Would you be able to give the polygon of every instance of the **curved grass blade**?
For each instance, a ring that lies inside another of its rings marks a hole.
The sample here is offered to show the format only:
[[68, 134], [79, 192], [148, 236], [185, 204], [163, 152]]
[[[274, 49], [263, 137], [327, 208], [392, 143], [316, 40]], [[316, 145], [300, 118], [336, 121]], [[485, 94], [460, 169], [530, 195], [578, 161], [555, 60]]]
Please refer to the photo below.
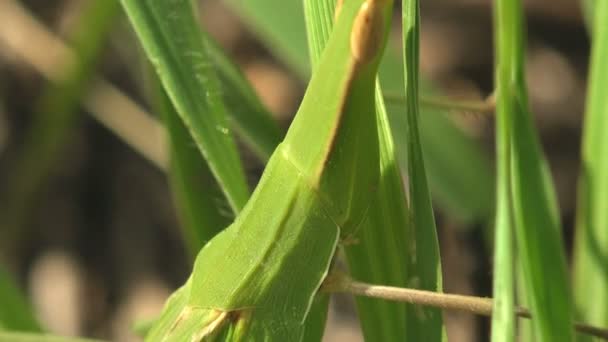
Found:
[[228, 112], [228, 119], [238, 135], [250, 146], [259, 159], [266, 162], [283, 137], [283, 133], [267, 108], [263, 105], [255, 91], [239, 69], [224, 53], [218, 45], [209, 36], [205, 35], [209, 55], [217, 69], [223, 96]]
[[514, 223], [518, 248], [518, 259], [522, 267], [524, 295], [530, 304], [533, 320], [534, 334], [539, 341], [571, 341], [573, 337], [573, 314], [559, 219], [555, 196], [549, 172], [534, 130], [528, 106], [524, 73], [524, 55], [525, 47], [523, 29], [523, 14], [520, 0], [499, 0], [496, 9], [496, 28], [498, 36], [497, 55], [497, 81], [501, 88], [499, 104], [504, 107], [497, 110], [508, 112], [511, 130], [511, 189]]
[[[419, 95], [418, 91], [419, 53], [419, 4], [417, 0], [403, 1], [403, 26], [404, 60], [405, 70], [404, 74], [405, 86], [407, 129], [406, 127], [408, 170], [409, 199], [416, 246], [416, 275], [419, 284], [416, 288], [438, 292], [442, 291], [442, 281], [439, 251], [434, 215], [427, 180], [418, 123], [419, 111], [418, 101]], [[421, 315], [425, 316], [417, 330], [408, 336], [414, 341], [441, 341], [443, 337], [442, 320], [441, 310], [429, 308], [420, 308]]]
[[[432, 193], [438, 204], [452, 216], [464, 220], [485, 220], [493, 214], [493, 177], [489, 162], [478, 144], [451, 123], [447, 117], [437, 110], [424, 109], [420, 119], [421, 139], [425, 148], [424, 156]], [[308, 79], [311, 72], [307, 56], [305, 23], [301, 0], [223, 0], [252, 28], [275, 55], [293, 68], [302, 79]], [[380, 81], [385, 91], [392, 93], [403, 93], [403, 68], [400, 55], [387, 48], [380, 70]], [[406, 159], [407, 149], [404, 135], [403, 108], [388, 105], [388, 114], [395, 141], [395, 146], [402, 168], [407, 169]], [[427, 84], [424, 91], [431, 90]]]
[[[380, 178], [379, 185], [372, 204], [368, 211], [368, 216], [352, 238], [355, 242], [344, 246], [351, 274], [354, 278], [368, 282], [407, 287], [407, 266], [410, 262], [407, 243], [408, 211], [399, 168], [395, 156], [394, 147], [380, 86], [376, 85], [376, 110], [379, 140]], [[365, 339], [369, 341], [402, 341], [406, 339], [407, 324], [405, 304], [376, 300], [357, 296], [356, 300], [359, 318]], [[335, 0], [306, 0], [304, 3], [311, 60], [314, 68], [317, 64], [330, 33], [334, 17]]]
[[[76, 58], [70, 60], [60, 73], [61, 77], [50, 84], [37, 104], [34, 118], [26, 134], [25, 143], [9, 173], [11, 178], [4, 202], [7, 206], [3, 212], [4, 227], [0, 244], [5, 252], [15, 246], [22, 227], [39, 191], [43, 186], [62, 148], [69, 140], [71, 130], [77, 122], [79, 116], [78, 109], [79, 102], [85, 92], [95, 70], [101, 50], [117, 16], [120, 12], [120, 5], [117, 0], [98, 0], [91, 3], [78, 21], [72, 39]], [[5, 6], [11, 6], [10, 2]]]
[[[36, 319], [30, 306], [21, 292], [14, 283], [7, 272], [0, 267], [0, 331], [7, 330], [37, 332], [41, 332], [42, 328]], [[0, 336], [0, 341], [2, 340]]]
[[579, 182], [579, 199], [577, 213], [574, 266], [575, 299], [579, 318], [586, 323], [602, 326], [608, 326], [608, 174], [608, 135], [608, 101], [605, 95], [608, 84], [608, 33], [608, 1], [598, 1], [594, 7], [595, 21], [592, 37], [592, 49], [582, 151], [582, 166]]
[[244, 173], [234, 141], [227, 126], [226, 110], [220, 94], [218, 81], [202, 34], [197, 21], [193, 2], [189, 0], [166, 1], [162, 0], [141, 1], [137, 0], [122, 0], [123, 5], [139, 38], [167, 93], [178, 113], [185, 124], [225, 194], [233, 211], [239, 211], [244, 205], [249, 195]]
[[157, 110], [161, 113], [168, 137], [170, 154], [170, 164], [169, 177], [174, 198], [179, 214], [185, 243], [193, 261], [203, 245], [230, 223], [234, 216], [225, 202], [225, 197], [214, 178], [208, 166], [198, 150], [188, 130], [184, 125], [169, 99], [157, 81], [157, 90], [155, 96]]

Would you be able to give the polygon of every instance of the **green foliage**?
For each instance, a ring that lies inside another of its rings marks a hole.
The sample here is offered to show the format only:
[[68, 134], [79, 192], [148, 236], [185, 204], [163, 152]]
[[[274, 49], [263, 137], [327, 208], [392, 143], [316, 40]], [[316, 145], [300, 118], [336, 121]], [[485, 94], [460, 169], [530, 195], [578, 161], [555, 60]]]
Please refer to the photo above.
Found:
[[228, 119], [235, 131], [262, 161], [266, 162], [282, 138], [282, 133], [267, 108], [263, 105], [252, 87], [237, 66], [233, 64], [214, 41], [205, 35], [207, 51], [217, 71], [222, 91], [223, 98], [227, 108]]
[[234, 216], [226, 203], [222, 192], [214, 178], [206, 162], [202, 157], [194, 142], [192, 137], [176, 112], [172, 104], [158, 83], [158, 92], [155, 97], [157, 104], [157, 109], [162, 115], [168, 136], [171, 162], [170, 166], [169, 177], [174, 198], [179, 214], [184, 241], [193, 260], [203, 246], [214, 236], [230, 223]]
[[[418, 104], [419, 94], [418, 88], [419, 52], [419, 4], [417, 0], [410, 0], [403, 3], [403, 39], [405, 72], [406, 122], [406, 137], [408, 145], [408, 180], [410, 205], [416, 245], [416, 266], [415, 273], [417, 281], [417, 288], [434, 291], [442, 291], [442, 277], [436, 227], [427, 180], [418, 124], [419, 112]], [[442, 314], [439, 309], [431, 308], [419, 308], [419, 313], [425, 318], [420, 320], [421, 325], [414, 334], [410, 335], [410, 339], [422, 341], [442, 341]]]
[[[571, 341], [573, 337], [573, 314], [560, 226], [555, 196], [550, 176], [532, 122], [531, 115], [528, 109], [524, 67], [524, 54], [525, 50], [523, 14], [520, 0], [502, 0], [497, 2], [496, 11], [497, 57], [497, 70], [496, 81], [498, 85], [497, 102], [500, 129], [498, 146], [502, 149], [501, 158], [501, 177], [508, 177], [514, 226], [518, 250], [518, 258], [522, 268], [524, 296], [530, 304], [532, 313], [534, 333], [539, 341]], [[509, 210], [501, 208], [497, 235], [508, 238], [505, 232]], [[508, 253], [508, 241], [499, 241], [506, 246], [499, 246], [503, 255], [498, 257], [502, 268], [500, 275], [508, 271], [504, 253]], [[509, 284], [501, 290], [500, 296], [505, 309], [504, 314], [508, 315], [510, 304], [503, 301], [511, 299], [503, 292], [513, 286]], [[501, 321], [501, 328], [512, 329], [507, 316], [500, 316], [508, 321]], [[507, 132], [510, 146], [506, 147], [506, 137]], [[506, 161], [505, 156], [510, 156], [510, 161]], [[508, 181], [501, 179], [500, 183]]]
[[247, 200], [249, 194], [243, 170], [233, 138], [227, 125], [226, 109], [221, 96], [219, 83], [194, 11], [193, 4], [190, 0], [166, 1], [142, 1], [122, 0], [123, 5], [144, 48], [178, 114], [185, 124], [209, 166], [234, 211], [240, 210]]
[[[0, 268], [0, 331], [5, 330], [14, 330], [34, 332], [38, 332], [42, 331], [41, 327], [35, 318], [32, 310], [26, 300], [23, 294], [14, 283], [7, 272]], [[0, 336], [0, 342], [2, 339], [0, 334]]]
[[[403, 63], [390, 50], [379, 67], [384, 44], [390, 23], [392, 0], [346, 0], [334, 28], [336, 0], [287, 0], [224, 0], [248, 22], [271, 50], [304, 78], [310, 74], [308, 47], [313, 74], [298, 112], [282, 144], [282, 132], [240, 71], [199, 27], [191, 0], [121, 0], [160, 80], [154, 103], [167, 129], [171, 155], [170, 177], [187, 247], [196, 261], [190, 278], [168, 301], [161, 317], [153, 322], [147, 340], [232, 340], [321, 341], [330, 294], [320, 291], [340, 246], [345, 252], [352, 277], [359, 281], [442, 292], [441, 269], [431, 194], [453, 216], [466, 221], [488, 218], [495, 211], [494, 304], [491, 341], [514, 341], [516, 334], [514, 283], [519, 284], [519, 304], [530, 305], [533, 319], [525, 325], [538, 341], [572, 341], [573, 315], [561, 230], [553, 187], [528, 108], [524, 71], [525, 44], [521, 0], [498, 0], [496, 4], [496, 176], [496, 209], [492, 199], [492, 177], [480, 149], [436, 110], [420, 109], [419, 90], [434, 91], [419, 81], [419, 1], [403, 0]], [[608, 140], [608, 105], [604, 95], [608, 80], [608, 26], [608, 1], [584, 1], [594, 38], [583, 146], [583, 167], [580, 180], [575, 257], [576, 317], [596, 325], [608, 325], [608, 291], [607, 270], [608, 240], [604, 231], [608, 223]], [[26, 200], [41, 184], [74, 122], [77, 103], [84, 96], [103, 42], [118, 11], [117, 1], [95, 1], [84, 17], [74, 44], [79, 57], [42, 99], [42, 108], [53, 116], [39, 114], [30, 133], [23, 158], [16, 168], [22, 193], [15, 195], [14, 223], [27, 212]], [[366, 298], [355, 299], [364, 336], [369, 341], [439, 341], [445, 339], [440, 310]], [[0, 272], [0, 330], [41, 331], [25, 300], [6, 274]], [[262, 162], [269, 162], [251, 198], [229, 124]], [[89, 341], [2, 331], [0, 341]], [[404, 93], [404, 102], [385, 105], [380, 83], [392, 93]], [[367, 24], [361, 25], [362, 7], [369, 9]], [[407, 169], [407, 197], [401, 176], [401, 168]]]
[[592, 49], [582, 151], [582, 161], [579, 185], [579, 200], [577, 212], [575, 254], [574, 258], [574, 278], [576, 307], [578, 316], [582, 321], [596, 325], [608, 326], [608, 174], [608, 110], [608, 100], [606, 96], [606, 90], [608, 86], [608, 30], [608, 1], [597, 1], [594, 9], [595, 17], [592, 39]]
[[[390, 5], [372, 1], [369, 7], [361, 7], [363, 1], [352, 1], [345, 5], [316, 74], [311, 81], [301, 106], [283, 143], [275, 150], [251, 199], [232, 225], [218, 235], [204, 247], [197, 258], [191, 278], [170, 300], [161, 318], [148, 336], [149, 340], [169, 339], [173, 340], [196, 339], [300, 340], [304, 335], [304, 322], [320, 284], [326, 275], [338, 241], [338, 233], [347, 238], [361, 222], [371, 202], [369, 192], [377, 183], [379, 170], [375, 167], [359, 169], [360, 165], [378, 165], [377, 133], [375, 127], [374, 82], [383, 46], [373, 42], [385, 41], [390, 15]], [[154, 64], [157, 49], [164, 44], [161, 36], [158, 42], [150, 32], [174, 31], [174, 26], [184, 24], [174, 19], [161, 24], [156, 19], [162, 11], [172, 14], [172, 7], [164, 7], [166, 3], [150, 3], [141, 7], [136, 3], [125, 0], [124, 4], [141, 39], [153, 49], [148, 51]], [[179, 14], [189, 18], [185, 7], [179, 2], [174, 4]], [[192, 136], [197, 137], [196, 127], [190, 127]], [[158, 68], [159, 77], [163, 80], [163, 68]], [[202, 44], [199, 56], [207, 52]], [[172, 84], [178, 90], [185, 84]], [[282, 305], [276, 305], [276, 298], [281, 298]]]
[[[408, 249], [415, 246], [408, 240], [411, 236], [408, 231], [409, 219], [401, 175], [396, 159], [395, 151], [381, 89], [376, 85], [376, 109], [379, 143], [380, 173], [379, 185], [365, 220], [352, 238], [353, 242], [344, 246], [351, 274], [356, 279], [366, 282], [406, 287], [408, 282], [407, 269], [410, 262]], [[365, 339], [370, 341], [405, 340], [408, 329], [417, 329], [418, 323], [414, 318], [410, 325], [406, 318], [406, 305], [403, 304], [360, 297], [356, 299], [359, 318]], [[317, 65], [333, 24], [335, 0], [312, 0], [304, 2], [308, 34], [313, 68]]]

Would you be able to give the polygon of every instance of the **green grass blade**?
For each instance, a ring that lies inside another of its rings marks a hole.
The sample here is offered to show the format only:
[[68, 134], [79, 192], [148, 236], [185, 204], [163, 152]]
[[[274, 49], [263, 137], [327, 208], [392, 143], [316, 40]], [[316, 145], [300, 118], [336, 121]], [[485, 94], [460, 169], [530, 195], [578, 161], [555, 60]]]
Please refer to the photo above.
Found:
[[178, 113], [193, 137], [198, 147], [225, 194], [231, 207], [236, 212], [243, 207], [249, 195], [244, 173], [234, 140], [227, 126], [226, 109], [221, 98], [219, 83], [195, 13], [195, 6], [191, 0], [168, 1], [164, 0], [141, 1], [137, 0], [122, 0], [123, 5], [139, 38], [167, 93]]
[[[494, 240], [494, 265], [493, 288], [494, 305], [493, 309], [491, 338], [492, 342], [510, 342], [515, 340], [515, 301], [514, 276], [515, 272], [514, 257], [513, 228], [511, 198], [511, 121], [510, 117], [513, 110], [511, 102], [508, 97], [510, 85], [508, 75], [508, 70], [499, 66], [496, 77], [497, 106], [496, 111], [496, 183], [497, 189]], [[496, 40], [497, 44], [504, 44], [504, 37], [498, 34]], [[496, 49], [505, 49], [500, 46]]]
[[170, 160], [169, 178], [177, 210], [179, 214], [182, 231], [187, 248], [193, 260], [204, 245], [232, 221], [233, 215], [225, 201], [225, 197], [214, 178], [207, 164], [198, 151], [190, 134], [158, 82], [157, 81], [156, 106], [163, 119], [169, 140]]
[[[419, 4], [417, 0], [403, 1], [403, 32], [405, 96], [407, 100], [406, 107], [407, 128], [406, 135], [408, 146], [408, 174], [409, 198], [416, 245], [416, 263], [413, 272], [419, 283], [418, 288], [433, 291], [442, 291], [441, 268], [436, 228], [430, 193], [428, 188], [418, 123], [419, 113], [418, 101], [419, 95], [418, 91], [419, 55]], [[432, 308], [420, 308], [425, 319], [420, 321], [420, 326], [409, 335], [412, 341], [441, 341], [443, 333], [442, 324], [442, 314], [440, 310]]]
[[303, 6], [301, 0], [224, 0], [255, 32], [277, 56], [293, 69], [302, 79], [308, 79], [311, 69], [309, 60], [305, 26]]
[[500, 111], [508, 112], [511, 130], [511, 182], [512, 202], [519, 262], [521, 262], [525, 295], [532, 311], [534, 332], [539, 341], [571, 341], [573, 337], [572, 322], [572, 307], [560, 226], [555, 196], [549, 172], [533, 127], [531, 115], [528, 109], [524, 70], [524, 50], [525, 52], [523, 13], [520, 0], [499, 0], [496, 7], [497, 53], [497, 82], [501, 88]]
[[592, 325], [608, 326], [608, 174], [608, 118], [608, 100], [605, 93], [608, 88], [608, 27], [608, 1], [597, 1], [594, 11], [596, 18], [592, 38], [592, 49], [582, 151], [582, 166], [579, 183], [579, 201], [577, 211], [576, 238], [574, 258], [574, 271], [575, 297], [579, 319]]
[[100, 340], [96, 340], [84, 338], [68, 337], [55, 336], [49, 335], [41, 334], [10, 332], [0, 332], [0, 342], [103, 342]]
[[0, 330], [14, 330], [36, 332], [42, 331], [40, 324], [38, 323], [30, 306], [21, 292], [14, 283], [9, 274], [5, 270], [0, 268]]
[[[494, 181], [488, 158], [479, 143], [467, 135], [452, 123], [446, 113], [435, 108], [421, 107], [419, 120], [420, 134], [424, 155], [425, 167], [428, 177], [429, 185], [433, 198], [441, 209], [446, 210], [450, 216], [465, 222], [478, 221], [489, 219], [493, 213], [494, 207], [493, 187]], [[387, 93], [404, 94], [403, 65], [400, 53], [388, 50], [380, 69], [380, 80]], [[404, 112], [404, 103], [387, 102], [387, 106], [398, 157], [402, 168], [407, 168], [406, 116]], [[422, 79], [420, 83], [420, 93], [432, 96], [441, 96], [438, 91]]]
[[9, 205], [4, 212], [5, 228], [0, 239], [3, 249], [6, 242], [13, 246], [23, 224], [38, 192], [44, 184], [62, 148], [69, 140], [71, 130], [79, 118], [78, 108], [80, 99], [85, 93], [94, 71], [102, 48], [115, 19], [120, 12], [120, 5], [117, 0], [99, 0], [93, 2], [88, 6], [76, 25], [72, 39], [76, 58], [72, 61], [60, 72], [61, 78], [48, 87], [37, 105], [35, 115], [26, 135], [25, 144], [10, 172], [11, 179], [5, 203]]
[[[373, 283], [397, 286], [407, 286], [408, 245], [406, 242], [408, 222], [408, 211], [399, 167], [396, 161], [393, 141], [381, 92], [378, 84], [376, 91], [376, 109], [377, 113], [381, 178], [372, 206], [368, 209], [368, 217], [353, 238], [355, 243], [344, 247], [352, 277], [359, 280]], [[356, 300], [359, 318], [365, 339], [370, 341], [406, 340], [406, 308], [404, 304], [359, 297]], [[333, 24], [335, 0], [306, 0], [304, 4], [312, 64], [316, 66], [329, 35]]]
[[218, 72], [218, 76], [221, 84], [223, 97], [228, 111], [228, 118], [235, 131], [262, 161], [266, 162], [283, 137], [282, 132], [272, 115], [260, 100], [255, 91], [237, 66], [228, 58], [217, 44], [210, 37], [206, 35], [208, 52]]
[[[420, 119], [422, 141], [425, 148], [425, 158], [431, 190], [441, 208], [448, 210], [451, 216], [464, 220], [483, 220], [489, 218], [493, 211], [493, 177], [489, 163], [482, 150], [474, 141], [451, 123], [448, 118], [437, 110], [424, 109]], [[224, 0], [258, 35], [261, 40], [273, 53], [296, 71], [301, 78], [308, 79], [310, 72], [309, 61], [307, 54], [305, 23], [301, 0]], [[380, 68], [380, 79], [384, 90], [391, 93], [403, 93], [403, 68], [400, 55], [388, 47]], [[403, 138], [405, 125], [402, 106], [387, 105], [389, 120], [394, 134], [395, 146], [402, 168], [406, 168], [407, 146]], [[431, 88], [424, 86], [425, 92]]]

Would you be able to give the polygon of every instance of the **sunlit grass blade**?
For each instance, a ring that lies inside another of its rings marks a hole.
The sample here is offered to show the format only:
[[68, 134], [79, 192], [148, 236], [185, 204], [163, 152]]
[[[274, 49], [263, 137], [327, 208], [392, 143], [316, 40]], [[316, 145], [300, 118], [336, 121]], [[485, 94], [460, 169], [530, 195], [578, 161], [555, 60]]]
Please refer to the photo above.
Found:
[[204, 245], [232, 221], [234, 214], [225, 202], [225, 198], [205, 161], [197, 149], [193, 139], [158, 82], [155, 97], [156, 107], [161, 115], [167, 132], [170, 155], [170, 164], [169, 177], [174, 199], [180, 219], [180, 223], [185, 244], [193, 260]]
[[[440, 111], [423, 109], [423, 114], [420, 118], [421, 137], [425, 150], [424, 154], [431, 190], [438, 204], [452, 216], [465, 220], [486, 220], [493, 212], [493, 178], [488, 160], [483, 155], [482, 149], [469, 137], [451, 123]], [[305, 25], [301, 0], [224, 0], [258, 35], [259, 39], [279, 58], [294, 69], [304, 79], [308, 79], [310, 72], [309, 62], [307, 56]], [[403, 93], [403, 68], [400, 55], [388, 47], [380, 67], [380, 80], [384, 90], [391, 93]], [[391, 128], [394, 134], [395, 146], [402, 168], [406, 168], [405, 158], [407, 147], [403, 138], [405, 125], [402, 106], [387, 105]], [[430, 89], [427, 84], [425, 91]]]
[[142, 1], [136, 0], [122, 0], [123, 5], [141, 42], [165, 89], [175, 108], [191, 134], [226, 196], [231, 207], [237, 212], [243, 207], [249, 195], [244, 173], [234, 140], [227, 126], [226, 109], [221, 97], [219, 83], [195, 14], [196, 10], [192, 0], [169, 1], [161, 0]]
[[551, 178], [536, 134], [533, 127], [531, 115], [528, 109], [524, 67], [525, 47], [523, 13], [520, 0], [500, 0], [496, 2], [497, 58], [497, 82], [500, 88], [498, 104], [502, 107], [496, 109], [508, 114], [509, 125], [511, 129], [511, 184], [512, 206], [518, 253], [518, 260], [521, 264], [525, 294], [532, 312], [534, 333], [538, 341], [571, 341], [573, 337], [572, 325], [573, 321], [572, 305], [556, 201]]
[[60, 73], [61, 77], [50, 84], [37, 104], [34, 117], [25, 137], [25, 143], [16, 161], [11, 168], [10, 175], [11, 179], [4, 203], [8, 205], [3, 213], [4, 226], [0, 246], [9, 249], [16, 245], [16, 239], [39, 191], [44, 184], [62, 149], [70, 140], [71, 132], [79, 117], [78, 107], [80, 99], [84, 94], [95, 69], [102, 48], [115, 19], [120, 11], [120, 5], [117, 0], [98, 0], [90, 3], [75, 26], [72, 42], [76, 58], [67, 62]]
[[[494, 304], [492, 316], [492, 325], [491, 338], [492, 342], [510, 342], [515, 340], [515, 270], [511, 190], [511, 125], [512, 105], [510, 99], [506, 95], [510, 94], [510, 84], [507, 70], [499, 66], [496, 77], [497, 108], [496, 113], [496, 207], [494, 226], [494, 261], [493, 290]], [[496, 42], [501, 43], [502, 36], [497, 35]]]
[[608, 100], [606, 93], [608, 86], [608, 1], [597, 1], [594, 8], [595, 22], [592, 37], [592, 48], [588, 90], [582, 147], [582, 162], [579, 183], [579, 201], [577, 210], [576, 239], [574, 258], [574, 277], [576, 308], [579, 319], [587, 323], [602, 326], [608, 326], [608, 134]]
[[[40, 324], [38, 323], [30, 306], [23, 294], [17, 287], [9, 275], [4, 269], [0, 268], [0, 331], [7, 330], [37, 332], [42, 331]], [[0, 341], [2, 340], [0, 336]]]
[[[372, 205], [368, 211], [368, 217], [353, 237], [354, 242], [344, 247], [347, 257], [352, 278], [368, 282], [398, 286], [407, 286], [408, 244], [406, 243], [408, 235], [408, 211], [399, 167], [396, 161], [393, 142], [381, 92], [378, 84], [376, 91], [376, 107], [378, 127], [381, 178]], [[359, 318], [365, 339], [369, 341], [403, 341], [406, 337], [406, 308], [404, 304], [359, 297], [356, 300]], [[313, 68], [317, 63], [331, 31], [334, 17], [335, 0], [308, 0], [304, 2], [310, 52]]]
[[[408, 0], [403, 2], [402, 8], [405, 94], [406, 100], [406, 128], [409, 196], [411, 219], [416, 246], [415, 251], [415, 262], [411, 272], [419, 284], [411, 284], [420, 289], [441, 292], [442, 285], [441, 265], [434, 214], [428, 187], [418, 122], [419, 114], [418, 100], [419, 96], [419, 25], [420, 17], [418, 0]], [[414, 331], [407, 332], [409, 337], [412, 341], [441, 341], [443, 337], [442, 314], [441, 310], [430, 308], [418, 308], [424, 317]]]
[[207, 35], [206, 37], [208, 52], [217, 70], [222, 90], [222, 94], [227, 108], [229, 121], [236, 132], [262, 161], [266, 162], [283, 137], [281, 130], [268, 109], [264, 106], [251, 85], [246, 79], [239, 68], [228, 58], [217, 44]]

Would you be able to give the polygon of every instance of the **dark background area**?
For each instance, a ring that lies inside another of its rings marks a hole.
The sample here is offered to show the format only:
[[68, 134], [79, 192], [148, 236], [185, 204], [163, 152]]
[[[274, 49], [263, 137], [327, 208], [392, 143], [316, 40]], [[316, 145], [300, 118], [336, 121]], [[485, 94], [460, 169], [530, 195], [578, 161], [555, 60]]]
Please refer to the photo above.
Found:
[[[181, 238], [166, 176], [82, 110], [78, 120], [27, 213], [25, 223], [14, 241], [3, 241], [12, 247], [2, 261], [27, 292], [40, 318], [50, 330], [61, 334], [90, 336], [125, 341], [134, 339], [129, 327], [135, 319], [155, 317], [167, 295], [185, 280], [190, 268]], [[525, 0], [528, 30], [527, 75], [531, 105], [556, 184], [569, 254], [571, 249], [575, 206], [582, 119], [589, 52], [589, 41], [578, 2], [573, 0]], [[423, 75], [451, 98], [482, 100], [493, 90], [493, 37], [491, 0], [422, 0], [421, 67]], [[201, 4], [201, 16], [205, 26], [239, 64], [264, 101], [286, 128], [306, 86], [261, 45], [236, 16], [217, 0], [203, 0]], [[47, 81], [0, 42], [0, 199], [7, 201], [4, 190], [11, 181], [10, 170], [21, 150], [32, 116]], [[446, 292], [489, 296], [491, 289], [491, 262], [480, 231], [487, 224], [480, 221], [466, 228], [437, 209]], [[140, 85], [142, 69], [139, 50], [124, 16], [116, 26], [104, 51], [98, 71], [139, 102], [145, 104]], [[23, 4], [52, 31], [63, 36], [68, 35], [86, 0], [23, 0]], [[333, 305], [327, 341], [360, 341], [352, 305], [348, 298], [338, 297]], [[460, 313], [446, 313], [450, 341], [485, 341], [488, 331], [487, 320]], [[452, 120], [481, 144], [491, 159], [493, 153], [493, 119], [488, 115], [451, 113]], [[245, 163], [251, 183], [255, 184], [263, 167], [245, 150]], [[397, 25], [393, 44], [400, 40]]]

